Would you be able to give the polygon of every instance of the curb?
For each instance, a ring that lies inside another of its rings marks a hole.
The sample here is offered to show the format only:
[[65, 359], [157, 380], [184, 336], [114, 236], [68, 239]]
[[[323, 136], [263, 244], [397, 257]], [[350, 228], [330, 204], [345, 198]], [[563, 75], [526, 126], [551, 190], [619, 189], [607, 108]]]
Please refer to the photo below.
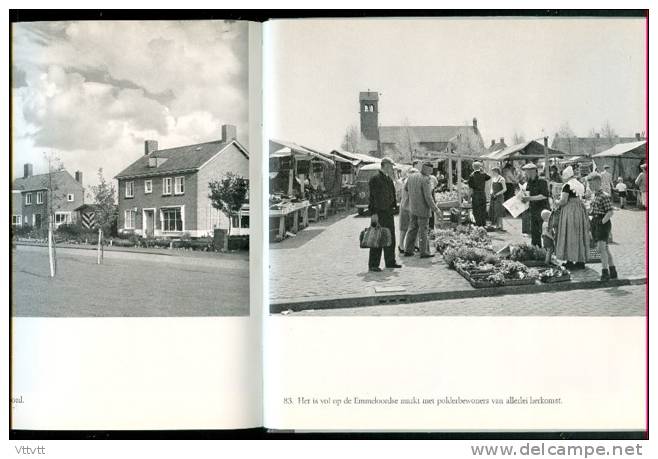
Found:
[[[162, 253], [157, 251], [139, 250], [122, 250], [122, 248], [119, 248], [104, 246], [103, 250], [106, 252], [120, 252], [125, 253], [148, 254], [155, 255], [172, 256], [175, 254], [169, 253]], [[63, 245], [58, 245], [55, 247], [62, 249], [84, 250], [97, 251], [97, 247], [87, 246]], [[45, 244], [17, 242], [15, 245], [17, 246], [32, 247], [37, 247], [45, 248], [49, 247]]]
[[415, 293], [397, 294], [376, 294], [364, 295], [360, 294], [331, 297], [320, 297], [302, 298], [270, 303], [270, 314], [277, 314], [289, 310], [295, 312], [311, 309], [317, 310], [347, 308], [414, 303], [432, 301], [479, 298], [495, 296], [527, 294], [606, 288], [646, 284], [647, 278], [635, 278], [611, 280], [605, 283], [595, 280], [578, 282], [546, 283], [531, 285], [483, 288], [479, 289], [451, 291], [424, 291]]

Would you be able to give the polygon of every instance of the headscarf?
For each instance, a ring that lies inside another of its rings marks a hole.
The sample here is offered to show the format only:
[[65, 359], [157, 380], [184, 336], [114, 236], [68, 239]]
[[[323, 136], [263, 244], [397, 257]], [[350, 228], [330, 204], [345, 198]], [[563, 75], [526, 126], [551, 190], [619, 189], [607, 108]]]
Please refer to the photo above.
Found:
[[574, 194], [578, 197], [582, 197], [585, 192], [585, 188], [583, 184], [579, 181], [577, 179], [574, 174], [573, 168], [570, 165], [563, 170], [562, 175], [563, 182], [567, 183]]

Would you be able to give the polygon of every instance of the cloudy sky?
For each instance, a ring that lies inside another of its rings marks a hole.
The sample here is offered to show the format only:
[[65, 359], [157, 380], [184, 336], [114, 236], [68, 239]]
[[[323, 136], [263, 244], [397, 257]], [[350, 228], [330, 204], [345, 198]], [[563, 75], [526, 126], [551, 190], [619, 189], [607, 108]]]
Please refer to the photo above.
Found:
[[36, 173], [47, 172], [42, 153], [54, 153], [71, 173], [78, 169], [84, 172], [85, 185], [95, 183], [97, 169], [103, 166], [105, 178], [110, 178], [143, 154], [144, 139], [157, 139], [160, 149], [220, 139], [221, 124], [237, 124], [239, 140], [247, 146], [248, 32], [246, 23], [214, 21], [167, 22], [163, 21], [118, 22], [46, 22], [13, 24], [13, 169], [15, 176], [21, 176], [23, 163], [32, 162]]
[[476, 117], [486, 145], [494, 138], [505, 137], [508, 144], [515, 131], [531, 138], [554, 134], [563, 122], [568, 122], [577, 135], [586, 136], [592, 128], [599, 129], [607, 121], [621, 135], [631, 136], [645, 129], [645, 21], [641, 19], [466, 19], [447, 18], [424, 20], [357, 20], [277, 21], [268, 24], [272, 72], [266, 83], [272, 97], [269, 109], [272, 136], [326, 149], [339, 146], [347, 125], [358, 123], [358, 92], [370, 89], [380, 92], [380, 125], [400, 125], [406, 117], [412, 125], [460, 125]]

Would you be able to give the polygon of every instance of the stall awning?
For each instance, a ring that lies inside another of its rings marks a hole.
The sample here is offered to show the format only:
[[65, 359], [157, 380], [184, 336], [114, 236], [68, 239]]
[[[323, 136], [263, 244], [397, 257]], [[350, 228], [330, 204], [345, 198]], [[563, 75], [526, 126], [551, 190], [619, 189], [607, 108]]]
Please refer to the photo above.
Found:
[[331, 153], [338, 156], [351, 160], [353, 164], [363, 163], [366, 164], [372, 164], [381, 162], [381, 158], [371, 156], [358, 153], [349, 152], [344, 150], [338, 150], [334, 149]]
[[640, 159], [644, 159], [646, 156], [646, 140], [642, 141], [623, 143], [618, 144], [607, 150], [601, 152], [592, 156], [592, 158], [618, 157]]
[[318, 159], [328, 163], [333, 164], [334, 162], [330, 159], [315, 151], [303, 146], [290, 142], [271, 139], [270, 142], [270, 157], [278, 157], [293, 156], [297, 159]]
[[[524, 142], [510, 146], [502, 150], [484, 156], [482, 159], [493, 161], [520, 159], [533, 159], [544, 158], [545, 156], [544, 146], [535, 140]], [[548, 148], [548, 157], [558, 157], [560, 158], [566, 156], [563, 152]]]

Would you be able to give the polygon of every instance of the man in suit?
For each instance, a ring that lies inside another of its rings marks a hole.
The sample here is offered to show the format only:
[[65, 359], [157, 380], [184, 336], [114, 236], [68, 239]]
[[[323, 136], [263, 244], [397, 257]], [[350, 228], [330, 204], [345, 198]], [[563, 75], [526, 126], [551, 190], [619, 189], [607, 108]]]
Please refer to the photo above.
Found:
[[[390, 230], [392, 242], [390, 246], [383, 248], [385, 263], [386, 268], [401, 268], [402, 266], [397, 263], [395, 256], [395, 249], [396, 245], [395, 236], [394, 213], [397, 204], [395, 186], [392, 179], [394, 175], [393, 162], [391, 158], [386, 157], [381, 160], [381, 170], [369, 180], [369, 187], [370, 193], [368, 209], [371, 214], [371, 222], [372, 226], [379, 225]], [[379, 265], [381, 260], [382, 248], [371, 248], [369, 255], [369, 271], [376, 272], [382, 271]]]
[[486, 207], [486, 202], [485, 183], [492, 177], [481, 171], [482, 163], [478, 162], [473, 162], [473, 168], [474, 170], [470, 176], [468, 182], [471, 192], [472, 211], [475, 219], [475, 225], [482, 227], [486, 225], [487, 212]]
[[424, 164], [421, 170], [421, 174], [416, 174], [410, 175], [406, 182], [405, 187], [409, 201], [409, 211], [411, 216], [410, 225], [405, 238], [405, 256], [413, 256], [416, 238], [419, 237], [419, 244], [421, 253], [420, 258], [429, 258], [435, 256], [430, 253], [428, 237], [428, 228], [429, 220], [432, 210], [438, 214], [439, 210], [434, 201], [432, 196], [430, 179], [429, 177], [433, 170], [433, 164], [428, 162]]

